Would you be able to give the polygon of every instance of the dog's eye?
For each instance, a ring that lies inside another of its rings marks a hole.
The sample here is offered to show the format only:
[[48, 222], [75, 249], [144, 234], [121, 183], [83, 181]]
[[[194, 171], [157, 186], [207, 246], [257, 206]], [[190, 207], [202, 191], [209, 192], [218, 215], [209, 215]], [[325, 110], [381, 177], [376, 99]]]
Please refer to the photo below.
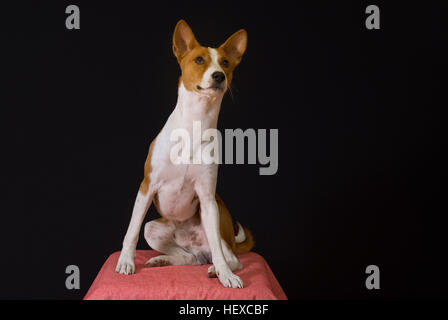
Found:
[[196, 57], [194, 61], [198, 64], [203, 64], [205, 61], [203, 57], [201, 56], [197, 56], [199, 57]]
[[225, 59], [221, 62], [223, 66], [227, 68], [228, 66], [229, 68], [229, 61]]

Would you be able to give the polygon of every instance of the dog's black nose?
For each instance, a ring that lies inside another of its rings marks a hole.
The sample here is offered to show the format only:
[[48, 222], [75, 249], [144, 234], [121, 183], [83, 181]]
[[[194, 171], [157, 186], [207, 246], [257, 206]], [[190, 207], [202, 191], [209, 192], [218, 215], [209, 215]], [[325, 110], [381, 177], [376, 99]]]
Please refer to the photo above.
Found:
[[213, 72], [211, 76], [213, 80], [214, 80], [219, 83], [223, 82], [225, 78], [225, 74], [224, 73], [219, 71], [214, 71], [216, 72]]

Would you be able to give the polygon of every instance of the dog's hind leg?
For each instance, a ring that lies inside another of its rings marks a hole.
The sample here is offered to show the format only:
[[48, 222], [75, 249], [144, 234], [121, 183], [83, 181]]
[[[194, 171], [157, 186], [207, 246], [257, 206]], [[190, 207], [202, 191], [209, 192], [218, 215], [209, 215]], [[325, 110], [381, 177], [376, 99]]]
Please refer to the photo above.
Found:
[[189, 265], [198, 264], [196, 257], [192, 254], [186, 251], [181, 247], [176, 244], [173, 237], [175, 229], [175, 225], [164, 218], [160, 218], [149, 222], [145, 224], [144, 235], [146, 240], [151, 248], [164, 254], [164, 255], [157, 256], [150, 259], [145, 263], [148, 267], [152, 267], [174, 265]]

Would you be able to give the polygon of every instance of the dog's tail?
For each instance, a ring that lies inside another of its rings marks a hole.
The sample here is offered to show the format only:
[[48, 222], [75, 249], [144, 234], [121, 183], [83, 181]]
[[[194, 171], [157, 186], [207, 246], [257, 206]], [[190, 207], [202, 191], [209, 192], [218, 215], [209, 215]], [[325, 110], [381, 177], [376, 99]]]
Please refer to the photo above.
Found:
[[240, 253], [246, 253], [248, 252], [254, 247], [255, 243], [253, 237], [251, 233], [248, 229], [244, 227], [238, 222], [236, 222], [236, 228], [237, 228], [235, 237], [236, 247], [235, 253], [239, 254]]

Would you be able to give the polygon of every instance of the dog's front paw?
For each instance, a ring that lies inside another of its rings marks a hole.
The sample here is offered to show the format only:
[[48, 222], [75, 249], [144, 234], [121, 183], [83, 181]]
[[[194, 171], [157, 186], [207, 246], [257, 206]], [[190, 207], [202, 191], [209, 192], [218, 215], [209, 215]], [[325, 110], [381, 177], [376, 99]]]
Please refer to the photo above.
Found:
[[[241, 270], [243, 267], [243, 265], [237, 260], [228, 263], [231, 270], [233, 271], [237, 270]], [[217, 277], [215, 265], [214, 267], [213, 263], [208, 269], [208, 276], [209, 278], [213, 278]]]
[[117, 265], [115, 270], [117, 273], [129, 275], [129, 274], [133, 274], [135, 272], [134, 255], [126, 250], [122, 250], [122, 251], [118, 260]]
[[222, 268], [220, 271], [217, 267], [213, 268], [210, 267], [208, 271], [209, 273], [209, 277], [212, 277], [217, 276], [220, 281], [224, 287], [233, 288], [243, 288], [244, 286], [243, 282], [240, 277], [236, 275], [228, 268]]

